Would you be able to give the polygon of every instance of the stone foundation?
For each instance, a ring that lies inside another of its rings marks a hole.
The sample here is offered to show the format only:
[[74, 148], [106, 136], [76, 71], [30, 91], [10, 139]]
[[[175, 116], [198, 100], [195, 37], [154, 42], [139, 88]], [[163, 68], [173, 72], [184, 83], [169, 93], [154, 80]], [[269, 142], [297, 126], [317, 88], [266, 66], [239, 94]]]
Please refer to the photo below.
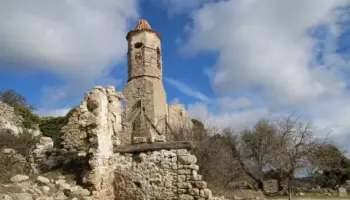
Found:
[[115, 155], [115, 161], [116, 165], [114, 186], [115, 188], [116, 199], [121, 200], [127, 200], [131, 199], [136, 200], [140, 199], [185, 200], [200, 200], [211, 199], [212, 195], [201, 175], [198, 175], [198, 165], [196, 165], [197, 160], [195, 156], [190, 154], [188, 150], [184, 149], [179, 149], [177, 150], [161, 150], [149, 152], [129, 154], [127, 153]]

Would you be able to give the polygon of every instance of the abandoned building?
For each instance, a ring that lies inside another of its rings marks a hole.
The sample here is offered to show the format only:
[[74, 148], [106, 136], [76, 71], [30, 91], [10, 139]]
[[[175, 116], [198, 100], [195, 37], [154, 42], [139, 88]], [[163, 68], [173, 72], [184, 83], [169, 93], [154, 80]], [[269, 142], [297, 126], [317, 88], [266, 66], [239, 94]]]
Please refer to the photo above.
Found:
[[[114, 200], [150, 199], [159, 200], [195, 200], [214, 199], [206, 183], [198, 173], [199, 168], [196, 157], [187, 151], [193, 147], [190, 142], [183, 141], [177, 142], [171, 141], [168, 136], [175, 133], [179, 129], [186, 129], [190, 132], [193, 125], [183, 105], [168, 105], [162, 75], [161, 37], [159, 33], [152, 29], [147, 20], [139, 20], [136, 28], [127, 34], [128, 46], [128, 79], [123, 92], [116, 92], [112, 85], [105, 88], [97, 86], [87, 93], [80, 105], [74, 110], [69, 118], [67, 125], [62, 128], [62, 146], [65, 152], [73, 152], [87, 160], [87, 167], [82, 175], [84, 184], [89, 186], [93, 199]], [[124, 106], [122, 110], [121, 99], [124, 99]]]

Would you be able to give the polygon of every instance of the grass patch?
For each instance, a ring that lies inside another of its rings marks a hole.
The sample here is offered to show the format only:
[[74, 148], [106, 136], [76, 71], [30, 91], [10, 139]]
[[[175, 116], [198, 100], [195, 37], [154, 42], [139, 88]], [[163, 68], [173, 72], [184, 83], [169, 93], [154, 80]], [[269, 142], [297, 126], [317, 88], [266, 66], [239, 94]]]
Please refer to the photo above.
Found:
[[[331, 196], [326, 196], [322, 194], [316, 193], [303, 193], [306, 195], [302, 196], [292, 196], [292, 199], [350, 199], [350, 196], [346, 197], [338, 197], [338, 194], [336, 193], [331, 194]], [[269, 196], [265, 198], [267, 199], [288, 199], [288, 196], [286, 195], [277, 195], [275, 196]]]

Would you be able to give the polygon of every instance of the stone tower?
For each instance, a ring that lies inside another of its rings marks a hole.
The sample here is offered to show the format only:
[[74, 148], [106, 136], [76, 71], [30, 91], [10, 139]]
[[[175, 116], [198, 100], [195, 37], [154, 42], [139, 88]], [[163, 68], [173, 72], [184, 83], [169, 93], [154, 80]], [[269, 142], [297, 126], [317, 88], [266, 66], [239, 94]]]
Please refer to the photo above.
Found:
[[163, 141], [165, 137], [164, 138], [167, 116], [167, 107], [166, 94], [163, 86], [162, 73], [161, 37], [159, 33], [152, 29], [149, 23], [145, 20], [141, 19], [134, 30], [132, 30], [128, 33], [126, 38], [128, 42], [128, 79], [127, 83], [124, 87], [123, 93], [125, 97], [124, 110], [125, 114], [124, 119], [124, 128], [126, 135], [129, 135], [132, 143]]

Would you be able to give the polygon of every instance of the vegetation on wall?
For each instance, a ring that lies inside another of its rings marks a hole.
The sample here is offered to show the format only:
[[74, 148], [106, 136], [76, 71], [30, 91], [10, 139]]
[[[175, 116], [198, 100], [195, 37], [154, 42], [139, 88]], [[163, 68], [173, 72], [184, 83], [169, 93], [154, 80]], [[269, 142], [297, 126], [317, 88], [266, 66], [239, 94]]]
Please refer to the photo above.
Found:
[[60, 133], [61, 128], [68, 122], [68, 118], [71, 116], [75, 109], [70, 110], [66, 116], [62, 117], [51, 117], [41, 118], [33, 112], [34, 110], [33, 106], [29, 105], [26, 98], [12, 89], [9, 89], [4, 91], [0, 92], [0, 101], [4, 102], [14, 108], [15, 113], [23, 118], [22, 124], [25, 129], [33, 129], [39, 127], [40, 130], [43, 136], [51, 137], [56, 145], [59, 143]]
[[12, 89], [9, 89], [4, 91], [0, 92], [0, 101], [1, 101], [9, 105], [14, 108], [15, 113], [23, 118], [22, 124], [24, 128], [30, 129], [34, 129], [40, 122], [40, 117], [34, 113], [33, 112], [34, 108], [30, 105], [28, 103], [26, 98]]
[[75, 110], [75, 108], [73, 108], [63, 117], [51, 117], [43, 118], [39, 126], [40, 130], [41, 131], [43, 136], [50, 137], [51, 137], [54, 142], [55, 147], [59, 146], [61, 134], [60, 130], [61, 130], [63, 126], [65, 126], [68, 122], [69, 118]]
[[39, 116], [32, 112], [33, 111], [29, 109], [29, 107], [21, 105], [14, 107], [14, 109], [15, 113], [23, 118], [22, 124], [24, 128], [30, 129], [34, 129], [38, 127], [37, 126], [41, 121]]
[[39, 126], [40, 130], [42, 133], [42, 135], [47, 137], [51, 137], [54, 142], [55, 146], [58, 146], [58, 144], [60, 141], [60, 131], [63, 126], [68, 122], [68, 118], [66, 117], [50, 117], [48, 118], [42, 119], [42, 120]]

